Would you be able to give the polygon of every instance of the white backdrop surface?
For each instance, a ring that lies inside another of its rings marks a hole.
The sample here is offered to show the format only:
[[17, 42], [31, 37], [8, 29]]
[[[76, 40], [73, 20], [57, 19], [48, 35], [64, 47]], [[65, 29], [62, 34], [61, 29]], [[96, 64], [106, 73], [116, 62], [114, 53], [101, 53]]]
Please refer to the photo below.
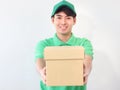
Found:
[[[37, 72], [35, 67], [34, 56], [35, 45], [36, 45], [38, 41], [53, 36], [55, 32], [55, 30], [51, 22], [50, 16], [51, 14], [52, 8], [55, 3], [59, 2], [59, 0], [42, 0], [44, 1], [36, 0], [0, 0], [0, 90], [39, 90], [39, 81], [40, 77]], [[118, 0], [68, 0], [74, 4], [77, 12], [77, 22], [73, 29], [74, 29], [73, 32], [76, 36], [80, 37], [84, 37], [88, 38], [92, 42], [94, 49], [94, 53], [93, 68], [89, 78], [88, 86], [88, 90], [120, 90], [119, 83], [120, 85], [120, 59], [119, 61], [120, 52], [119, 54], [120, 48], [120, 39], [119, 41], [120, 35], [120, 11], [119, 13], [120, 5], [120, 1]]]

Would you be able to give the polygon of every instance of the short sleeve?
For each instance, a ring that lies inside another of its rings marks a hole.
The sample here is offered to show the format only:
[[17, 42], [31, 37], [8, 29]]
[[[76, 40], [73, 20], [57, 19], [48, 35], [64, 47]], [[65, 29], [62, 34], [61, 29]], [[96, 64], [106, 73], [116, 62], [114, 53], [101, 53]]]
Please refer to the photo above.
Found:
[[44, 41], [42, 41], [38, 42], [38, 44], [36, 45], [35, 52], [35, 59], [40, 58], [44, 58], [44, 50], [45, 46]]
[[90, 55], [93, 59], [93, 47], [90, 41], [86, 39], [85, 40], [85, 41], [83, 45], [85, 49], [85, 54], [88, 55]]

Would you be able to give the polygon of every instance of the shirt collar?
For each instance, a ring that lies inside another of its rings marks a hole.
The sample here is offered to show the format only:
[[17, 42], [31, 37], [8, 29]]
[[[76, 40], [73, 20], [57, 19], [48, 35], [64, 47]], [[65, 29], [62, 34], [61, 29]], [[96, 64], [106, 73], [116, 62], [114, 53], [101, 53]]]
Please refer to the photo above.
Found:
[[64, 45], [68, 46], [72, 46], [74, 44], [75, 38], [73, 34], [71, 36], [67, 42], [64, 42], [59, 39], [57, 35], [58, 34], [55, 34], [53, 39], [55, 46], [66, 46]]

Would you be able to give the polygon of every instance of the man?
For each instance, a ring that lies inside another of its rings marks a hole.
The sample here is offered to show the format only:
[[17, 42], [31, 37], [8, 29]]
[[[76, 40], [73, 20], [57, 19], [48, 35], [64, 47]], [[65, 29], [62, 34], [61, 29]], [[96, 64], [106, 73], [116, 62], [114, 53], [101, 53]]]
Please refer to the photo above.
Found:
[[[67, 1], [64, 0], [58, 3], [54, 6], [53, 11], [51, 17], [52, 23], [54, 24], [56, 31], [54, 37], [50, 38], [40, 41], [37, 45], [35, 54], [36, 60], [36, 65], [37, 69], [40, 74], [42, 78], [42, 80], [40, 82], [40, 90], [86, 90], [86, 86], [88, 78], [89, 75], [92, 67], [93, 50], [90, 41], [85, 38], [79, 38], [74, 36], [72, 32], [72, 28], [76, 22], [76, 12], [74, 8], [73, 4], [72, 4]], [[82, 86], [47, 86], [46, 83], [46, 64], [44, 58], [44, 54], [43, 54], [45, 46], [83, 46], [85, 48], [85, 52], [84, 69], [84, 85]]]

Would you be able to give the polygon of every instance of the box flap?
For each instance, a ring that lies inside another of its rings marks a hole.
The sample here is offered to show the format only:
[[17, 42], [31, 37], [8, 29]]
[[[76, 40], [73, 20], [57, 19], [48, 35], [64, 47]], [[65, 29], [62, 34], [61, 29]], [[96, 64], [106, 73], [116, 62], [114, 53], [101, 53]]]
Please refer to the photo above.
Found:
[[84, 59], [84, 48], [81, 46], [48, 46], [50, 47], [46, 47], [44, 50], [44, 59], [47, 60], [53, 60], [60, 59], [64, 60], [65, 58], [65, 60], [69, 59], [67, 60], [74, 59], [82, 59], [80, 60]]

